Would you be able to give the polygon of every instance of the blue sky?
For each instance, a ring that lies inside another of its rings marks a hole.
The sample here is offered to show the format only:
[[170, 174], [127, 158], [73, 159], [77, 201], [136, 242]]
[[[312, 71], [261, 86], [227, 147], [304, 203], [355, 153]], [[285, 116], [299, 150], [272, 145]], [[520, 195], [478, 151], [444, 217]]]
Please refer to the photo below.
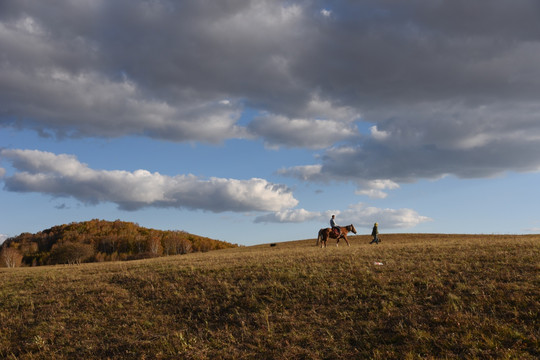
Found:
[[540, 102], [540, 44], [539, 5], [534, 1], [425, 2], [273, 1], [58, 1], [57, 12], [37, 1], [3, 1], [0, 13], [0, 239], [67, 223], [96, 219], [131, 221], [155, 229], [177, 229], [243, 245], [312, 238], [334, 213], [340, 225], [354, 224], [359, 232], [369, 234], [374, 221], [379, 222], [381, 232], [490, 233], [520, 234], [540, 232]]

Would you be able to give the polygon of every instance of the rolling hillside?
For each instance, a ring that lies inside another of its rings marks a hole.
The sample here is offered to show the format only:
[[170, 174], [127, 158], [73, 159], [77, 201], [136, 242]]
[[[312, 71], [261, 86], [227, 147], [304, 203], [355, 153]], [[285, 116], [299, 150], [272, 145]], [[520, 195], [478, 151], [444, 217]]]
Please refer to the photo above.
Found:
[[481, 359], [488, 358], [535, 359], [540, 356], [539, 312], [540, 308], [540, 236], [439, 235], [435, 234], [383, 234], [381, 245], [370, 245], [368, 236], [353, 236], [351, 247], [316, 248], [314, 239], [190, 254], [135, 261], [0, 269], [0, 358], [15, 359], [281, 359]]
[[97, 262], [121, 260], [129, 260], [207, 251], [235, 247], [237, 245], [192, 234], [182, 231], [165, 231], [145, 228], [131, 222], [115, 221], [114, 222], [94, 219], [90, 221], [60, 225], [41, 231], [35, 234], [24, 233], [12, 238], [7, 239], [0, 247], [0, 266], [15, 267], [21, 265], [31, 266], [57, 264], [70, 264], [86, 262]]

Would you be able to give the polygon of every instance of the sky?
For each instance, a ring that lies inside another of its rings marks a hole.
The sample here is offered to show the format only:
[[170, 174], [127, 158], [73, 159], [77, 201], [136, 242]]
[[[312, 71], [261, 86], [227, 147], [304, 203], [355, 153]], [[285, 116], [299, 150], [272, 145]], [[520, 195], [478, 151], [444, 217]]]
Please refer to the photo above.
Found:
[[183, 231], [243, 245], [313, 238], [335, 213], [338, 225], [354, 224], [359, 234], [369, 234], [375, 221], [381, 233], [449, 233], [524, 234], [540, 232], [540, 2], [533, 0], [426, 1], [370, 0], [358, 1], [188, 0], [53, 0], [1, 0], [0, 5], [0, 240], [26, 232], [34, 233], [57, 225], [94, 219], [131, 221], [148, 228]]

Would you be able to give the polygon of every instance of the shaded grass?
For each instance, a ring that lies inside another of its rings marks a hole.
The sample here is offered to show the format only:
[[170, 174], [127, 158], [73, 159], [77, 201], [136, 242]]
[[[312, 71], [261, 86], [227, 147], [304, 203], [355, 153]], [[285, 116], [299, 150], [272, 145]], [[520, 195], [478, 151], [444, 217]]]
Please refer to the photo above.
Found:
[[313, 240], [282, 243], [275, 247], [265, 245], [133, 262], [0, 270], [0, 358], [25, 359], [117, 358], [216, 359], [337, 359], [360, 358], [386, 359], [445, 358], [488, 358], [531, 359], [540, 357], [539, 311], [540, 307], [540, 236], [498, 236], [393, 234], [384, 236], [381, 245], [368, 245], [369, 237], [352, 237], [352, 247], [315, 248]]

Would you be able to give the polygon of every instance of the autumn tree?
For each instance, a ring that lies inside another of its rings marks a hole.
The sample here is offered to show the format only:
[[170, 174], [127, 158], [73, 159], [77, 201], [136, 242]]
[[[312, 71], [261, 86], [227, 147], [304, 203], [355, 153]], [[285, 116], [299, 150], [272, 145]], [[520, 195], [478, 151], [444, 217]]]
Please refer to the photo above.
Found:
[[163, 237], [162, 242], [163, 250], [163, 254], [167, 256], [176, 254], [175, 250], [176, 246], [177, 238], [170, 234], [168, 234]]
[[53, 246], [50, 257], [50, 262], [53, 264], [79, 264], [91, 258], [94, 254], [94, 249], [91, 245], [82, 243], [66, 242], [68, 243], [57, 244]]
[[154, 235], [150, 237], [149, 238], [147, 243], [148, 251], [152, 256], [158, 256], [162, 254], [163, 252], [163, 248], [161, 244], [160, 238]]
[[193, 251], [193, 247], [192, 242], [186, 239], [179, 239], [178, 243], [176, 245], [176, 254], [187, 254], [192, 252]]
[[21, 253], [16, 249], [11, 247], [4, 246], [1, 251], [0, 254], [0, 264], [3, 266], [10, 268], [17, 267], [21, 265], [23, 257]]
[[192, 252], [192, 243], [187, 239], [183, 237], [181, 232], [170, 232], [164, 236], [162, 241], [163, 247], [163, 251], [165, 255], [169, 255], [186, 254]]

